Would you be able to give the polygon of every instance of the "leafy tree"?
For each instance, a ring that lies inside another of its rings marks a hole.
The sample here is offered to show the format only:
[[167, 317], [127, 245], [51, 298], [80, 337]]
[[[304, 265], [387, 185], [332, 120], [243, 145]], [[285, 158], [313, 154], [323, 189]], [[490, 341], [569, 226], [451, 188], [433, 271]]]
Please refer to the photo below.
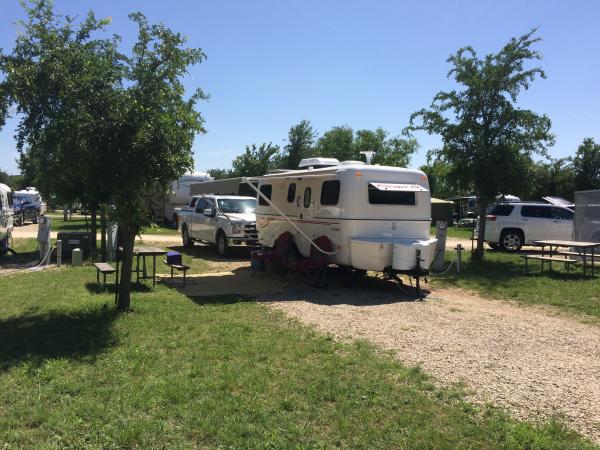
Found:
[[202, 61], [205, 57], [200, 49], [186, 48], [184, 37], [161, 24], [151, 26], [142, 13], [134, 13], [129, 16], [138, 25], [138, 37], [130, 56], [124, 56], [126, 63], [126, 75], [121, 87], [114, 93], [112, 119], [114, 130], [114, 142], [110, 150], [119, 184], [114, 193], [115, 215], [118, 219], [124, 249], [119, 297], [119, 308], [128, 308], [130, 303], [130, 288], [134, 241], [148, 221], [143, 199], [145, 193], [165, 190], [170, 182], [193, 168], [193, 156], [192, 145], [196, 134], [204, 132], [202, 116], [194, 109], [198, 101], [207, 98], [199, 88], [188, 98], [184, 97], [185, 91], [180, 78], [187, 74], [188, 67]]
[[303, 120], [299, 123], [291, 127], [288, 134], [288, 143], [285, 147], [284, 167], [290, 169], [297, 169], [298, 166], [301, 160], [311, 155], [317, 135], [317, 133], [308, 120]]
[[600, 144], [596, 144], [593, 138], [586, 138], [579, 147], [573, 160], [573, 167], [575, 179], [575, 190], [581, 190], [600, 189]]
[[210, 169], [206, 172], [212, 177], [216, 180], [224, 179], [233, 177], [232, 170], [230, 169]]
[[107, 201], [109, 194], [108, 187], [114, 184], [113, 171], [103, 152], [109, 143], [112, 130], [108, 129], [112, 94], [115, 84], [121, 79], [123, 66], [117, 48], [117, 39], [93, 39], [92, 34], [105, 28], [109, 20], [98, 20], [91, 12], [78, 26], [71, 17], [63, 18], [54, 14], [50, 2], [41, 0], [33, 3], [31, 8], [25, 7], [29, 19], [22, 24], [24, 32], [19, 35], [12, 53], [0, 59], [0, 68], [8, 75], [3, 86], [7, 103], [15, 103], [21, 118], [17, 131], [17, 147], [20, 153], [20, 167], [26, 178], [30, 179], [47, 198], [54, 196], [65, 202], [80, 200], [92, 210], [92, 249], [96, 249], [96, 210], [99, 203]]
[[9, 185], [9, 174], [0, 169], [0, 183]]
[[335, 158], [341, 161], [356, 159], [356, 153], [354, 143], [354, 133], [353, 129], [347, 126], [336, 126], [324, 133], [317, 141], [314, 154], [319, 156]]
[[388, 138], [389, 133], [381, 128], [374, 130], [358, 130], [355, 134], [352, 128], [345, 126], [331, 128], [317, 142], [314, 153], [320, 156], [333, 157], [341, 161], [352, 160], [363, 160], [362, 151], [375, 151], [372, 162], [376, 164], [405, 167], [409, 164], [411, 155], [417, 150], [418, 146], [416, 139], [403, 139], [399, 137]]
[[569, 158], [554, 159], [550, 158], [547, 160], [539, 161], [532, 164], [529, 177], [530, 183], [527, 190], [521, 193], [517, 192], [522, 198], [535, 199], [539, 199], [545, 196], [559, 196], [568, 199], [573, 200], [574, 188], [574, 172]]
[[250, 146], [246, 146], [245, 152], [234, 159], [232, 165], [231, 176], [237, 177], [252, 176], [258, 176], [266, 174], [272, 168], [274, 159], [279, 153], [279, 146], [268, 143], [263, 143], [260, 145], [253, 144]]
[[[540, 67], [526, 69], [524, 64], [541, 58], [539, 53], [531, 47], [541, 39], [534, 37], [536, 29], [518, 38], [513, 38], [498, 53], [479, 58], [472, 47], [461, 48], [447, 59], [452, 67], [448, 74], [459, 85], [459, 89], [437, 93], [429, 109], [423, 109], [412, 114], [406, 132], [420, 130], [441, 135], [444, 144], [438, 154], [449, 162], [456, 178], [464, 186], [472, 186], [477, 196], [481, 212], [501, 193], [513, 192], [523, 186], [533, 153], [544, 154], [548, 145], [553, 144], [553, 137], [550, 132], [551, 123], [549, 117], [515, 106], [520, 92], [529, 88], [531, 83], [539, 76], [545, 79], [545, 74]], [[485, 212], [480, 217], [480, 232], [474, 259], [483, 258], [485, 227]]]
[[427, 153], [427, 164], [420, 167], [420, 169], [427, 175], [429, 182], [431, 195], [438, 198], [448, 198], [459, 193], [455, 180], [452, 177], [452, 169], [449, 163], [434, 157], [435, 151]]
[[372, 162], [374, 164], [386, 165], [400, 167], [406, 167], [410, 161], [410, 156], [419, 148], [416, 139], [403, 139], [399, 137], [388, 138], [388, 132], [380, 127], [373, 131], [369, 130], [357, 130], [354, 144], [355, 150], [355, 159], [359, 160], [363, 158], [361, 152], [370, 151], [374, 151]]
[[145, 193], [165, 190], [170, 182], [193, 168], [192, 145], [195, 135], [204, 131], [202, 117], [193, 107], [206, 96], [199, 89], [187, 98], [181, 81], [189, 66], [204, 60], [202, 50], [185, 48], [185, 38], [162, 25], [150, 25], [140, 12], [129, 16], [138, 26], [137, 40], [129, 56], [117, 50], [118, 37], [107, 39], [92, 39], [91, 34], [103, 30], [109, 21], [96, 19], [91, 12], [77, 28], [72, 18], [55, 16], [50, 1], [38, 0], [28, 12], [29, 18], [12, 54], [1, 58], [0, 67], [8, 76], [1, 86], [7, 100], [0, 100], [0, 104], [15, 103], [22, 118], [18, 128], [17, 141], [22, 154], [22, 166], [35, 173], [42, 189], [51, 192], [59, 192], [66, 197], [77, 191], [87, 199], [109, 196], [114, 200], [114, 215], [118, 222], [123, 249], [121, 278], [119, 288], [119, 309], [129, 308], [134, 239], [148, 222], [143, 199]]

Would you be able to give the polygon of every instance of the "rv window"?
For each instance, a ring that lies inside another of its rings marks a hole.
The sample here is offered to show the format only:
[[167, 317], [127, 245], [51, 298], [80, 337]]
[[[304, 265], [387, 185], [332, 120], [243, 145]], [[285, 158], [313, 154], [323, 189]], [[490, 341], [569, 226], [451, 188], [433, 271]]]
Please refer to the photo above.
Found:
[[310, 187], [306, 187], [304, 193], [304, 197], [303, 204], [305, 208], [308, 208], [310, 206], [311, 198], [311, 189]]
[[323, 182], [322, 187], [320, 201], [321, 205], [337, 205], [339, 200], [340, 190], [340, 180], [331, 180]]
[[[271, 199], [272, 191], [272, 185], [268, 184], [267, 184], [260, 186], [260, 192], [266, 197], [270, 200]], [[269, 204], [267, 201], [262, 198], [262, 196], [259, 196], [259, 205], [268, 206]]]
[[370, 184], [369, 185], [368, 192], [369, 202], [370, 204], [391, 205], [416, 205], [416, 197], [415, 192], [407, 191], [392, 191], [380, 190]]
[[290, 203], [294, 201], [295, 199], [296, 189], [296, 185], [295, 183], [291, 183], [288, 187], [287, 200], [288, 203]]

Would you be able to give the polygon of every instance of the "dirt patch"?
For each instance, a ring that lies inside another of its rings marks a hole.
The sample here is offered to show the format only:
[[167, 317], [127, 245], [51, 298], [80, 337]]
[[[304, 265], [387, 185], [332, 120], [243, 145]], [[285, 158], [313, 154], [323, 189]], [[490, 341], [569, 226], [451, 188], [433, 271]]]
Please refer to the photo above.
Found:
[[404, 362], [421, 366], [426, 371], [445, 383], [463, 382], [473, 390], [473, 400], [498, 404], [506, 407], [519, 417], [560, 416], [578, 430], [600, 443], [600, 328], [545, 309], [519, 306], [506, 302], [489, 300], [455, 289], [435, 290], [426, 301], [406, 301], [387, 290], [359, 289], [334, 290], [308, 291], [302, 295], [270, 296], [271, 305], [306, 323], [342, 338], [365, 338], [394, 353]]

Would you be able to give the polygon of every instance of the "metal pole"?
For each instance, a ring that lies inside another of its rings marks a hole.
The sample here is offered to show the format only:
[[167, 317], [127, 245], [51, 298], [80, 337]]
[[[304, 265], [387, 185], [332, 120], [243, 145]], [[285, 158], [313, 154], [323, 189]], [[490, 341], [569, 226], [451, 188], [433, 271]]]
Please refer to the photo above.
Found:
[[458, 243], [455, 249], [457, 253], [456, 258], [456, 265], [457, 273], [460, 273], [461, 271], [462, 259], [462, 245]]
[[447, 229], [447, 221], [437, 221], [436, 226], [436, 237], [437, 241], [436, 248], [436, 256], [431, 266], [437, 271], [442, 271], [445, 264], [445, 252]]
[[58, 267], [60, 267], [62, 262], [62, 240], [57, 240], [56, 243], [57, 253], [56, 262]]

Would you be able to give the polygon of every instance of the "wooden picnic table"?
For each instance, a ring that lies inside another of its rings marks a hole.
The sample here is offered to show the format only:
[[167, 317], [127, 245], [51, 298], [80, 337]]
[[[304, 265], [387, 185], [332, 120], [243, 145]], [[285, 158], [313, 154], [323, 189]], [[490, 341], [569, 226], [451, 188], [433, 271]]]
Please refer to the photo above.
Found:
[[[154, 288], [156, 280], [156, 257], [159, 256], [166, 255], [167, 251], [160, 248], [148, 246], [135, 246], [133, 250], [133, 255], [136, 261], [135, 268], [132, 268], [132, 272], [136, 272], [136, 281], [138, 284], [140, 280], [148, 279], [152, 278]], [[117, 266], [116, 270], [117, 278], [117, 283], [115, 295], [115, 302], [117, 302], [118, 297], [119, 269], [120, 255], [123, 251], [123, 247], [118, 248], [119, 255], [116, 262]], [[151, 256], [153, 261], [152, 270], [152, 275], [147, 275], [146, 257], [150, 257]], [[142, 261], [142, 267], [140, 267], [140, 258]], [[140, 276], [140, 272], [143, 274]]]
[[[596, 255], [596, 249], [600, 247], [600, 243], [596, 242], [575, 241], [563, 240], [538, 240], [533, 243], [542, 247], [541, 256], [549, 258], [550, 266], [551, 267], [552, 260], [558, 260], [558, 256], [564, 256], [566, 260], [566, 256], [574, 256], [579, 257], [583, 265], [584, 275], [586, 274], [587, 268], [590, 268], [592, 277], [594, 276], [595, 272]], [[559, 252], [559, 248], [570, 248], [574, 250], [568, 252]], [[542, 269], [543, 267], [544, 260], [542, 259]], [[548, 246], [549, 250], [545, 251]]]

